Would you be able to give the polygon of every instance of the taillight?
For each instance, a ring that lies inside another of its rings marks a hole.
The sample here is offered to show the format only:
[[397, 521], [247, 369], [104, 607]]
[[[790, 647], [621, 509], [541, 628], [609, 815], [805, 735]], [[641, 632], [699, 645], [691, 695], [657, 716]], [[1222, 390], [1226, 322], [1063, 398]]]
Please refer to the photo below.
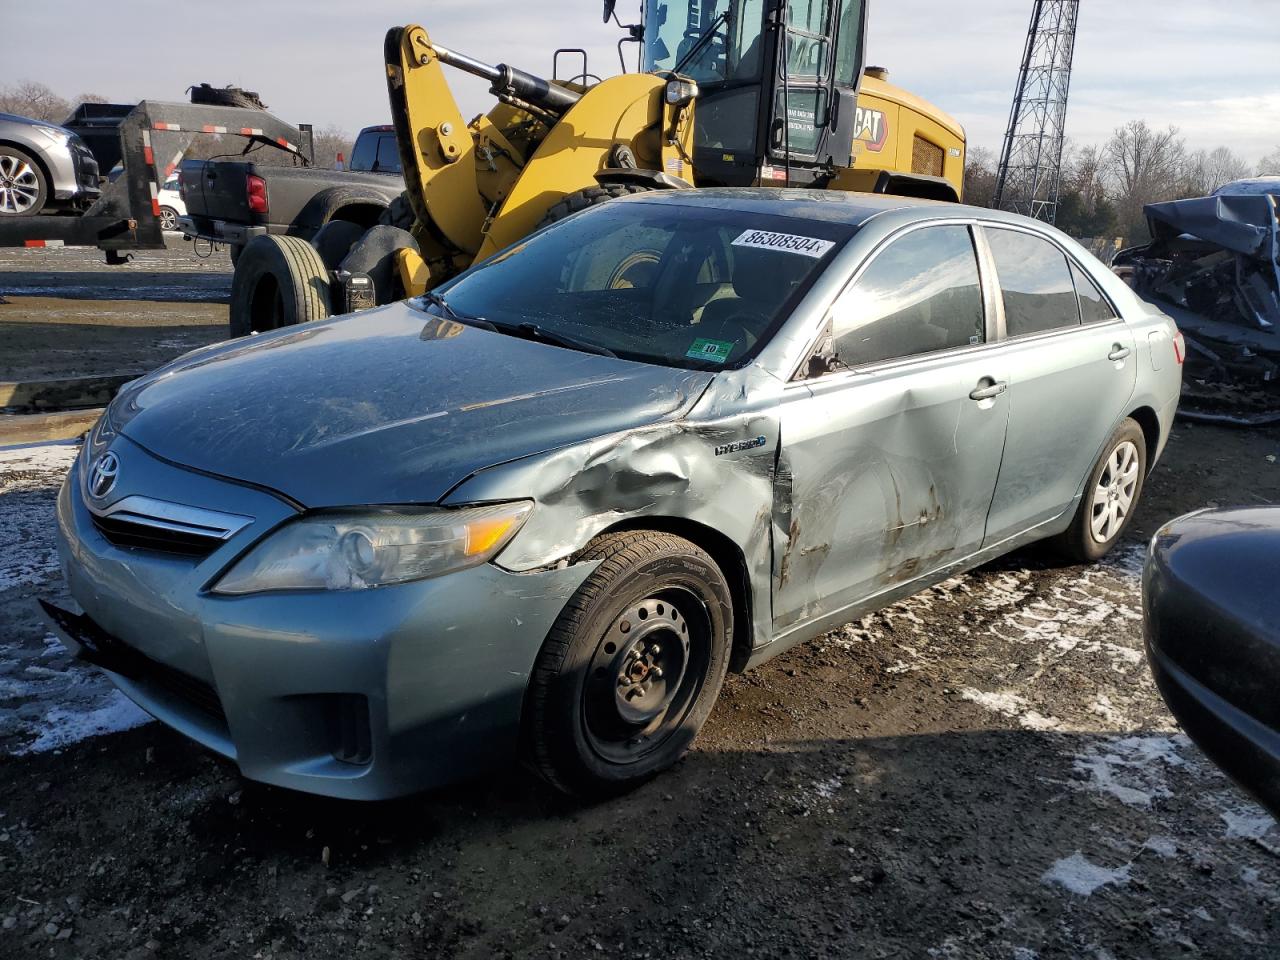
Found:
[[246, 187], [248, 202], [248, 207], [251, 213], [266, 214], [268, 210], [268, 204], [266, 184], [262, 177], [250, 174], [246, 178]]
[[1184, 337], [1181, 331], [1177, 331], [1173, 339], [1173, 344], [1176, 362], [1180, 367], [1184, 364], [1186, 353], [1185, 342]]

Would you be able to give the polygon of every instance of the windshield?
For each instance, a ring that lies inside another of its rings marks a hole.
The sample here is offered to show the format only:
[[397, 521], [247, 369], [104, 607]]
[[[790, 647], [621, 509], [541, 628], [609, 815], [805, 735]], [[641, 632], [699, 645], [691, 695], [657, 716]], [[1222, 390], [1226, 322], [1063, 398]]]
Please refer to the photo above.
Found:
[[472, 269], [436, 291], [448, 304], [430, 308], [463, 318], [483, 318], [502, 332], [571, 346], [602, 348], [623, 358], [694, 369], [719, 369], [743, 364], [762, 348], [836, 251], [855, 231], [851, 225], [665, 202], [612, 202], [578, 215]]
[[645, 71], [675, 70], [704, 84], [727, 81], [747, 81], [760, 78], [762, 70], [762, 40], [765, 0], [645, 0]]

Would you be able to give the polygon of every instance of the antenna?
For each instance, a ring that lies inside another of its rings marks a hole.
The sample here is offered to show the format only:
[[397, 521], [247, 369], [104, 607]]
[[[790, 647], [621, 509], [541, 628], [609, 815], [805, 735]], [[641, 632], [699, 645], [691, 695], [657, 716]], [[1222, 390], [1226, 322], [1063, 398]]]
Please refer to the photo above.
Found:
[[1055, 223], [1058, 208], [1065, 127], [1080, 0], [1034, 0], [1033, 11], [999, 167], [994, 207]]

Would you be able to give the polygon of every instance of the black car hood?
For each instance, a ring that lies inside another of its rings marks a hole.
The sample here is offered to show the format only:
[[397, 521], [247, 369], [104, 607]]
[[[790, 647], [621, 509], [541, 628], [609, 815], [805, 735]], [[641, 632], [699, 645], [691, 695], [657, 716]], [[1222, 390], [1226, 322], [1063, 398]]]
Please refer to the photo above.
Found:
[[529, 341], [439, 319], [404, 303], [361, 314], [292, 328], [207, 349], [184, 357], [128, 387], [111, 416], [124, 434], [163, 459], [210, 473], [268, 487], [309, 507], [434, 502], [478, 469], [583, 440], [681, 415], [706, 387], [713, 374], [626, 361]]

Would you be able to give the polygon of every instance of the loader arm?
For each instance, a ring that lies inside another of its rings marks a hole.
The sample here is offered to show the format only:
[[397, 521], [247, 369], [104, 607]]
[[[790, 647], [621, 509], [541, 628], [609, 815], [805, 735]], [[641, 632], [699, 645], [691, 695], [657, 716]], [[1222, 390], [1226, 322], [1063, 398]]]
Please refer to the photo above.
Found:
[[[690, 163], [694, 125], [692, 100], [666, 96], [672, 78], [651, 74], [616, 76], [589, 88], [547, 81], [506, 65], [491, 66], [433, 43], [424, 28], [417, 25], [389, 30], [384, 49], [390, 102], [419, 252], [404, 248], [397, 252], [398, 271], [407, 295], [417, 295], [535, 231], [549, 210], [568, 194], [595, 186], [601, 176], [648, 175], [656, 186], [690, 184], [694, 175]], [[465, 123], [446, 78], [446, 64], [489, 80], [499, 103], [485, 115]]]

